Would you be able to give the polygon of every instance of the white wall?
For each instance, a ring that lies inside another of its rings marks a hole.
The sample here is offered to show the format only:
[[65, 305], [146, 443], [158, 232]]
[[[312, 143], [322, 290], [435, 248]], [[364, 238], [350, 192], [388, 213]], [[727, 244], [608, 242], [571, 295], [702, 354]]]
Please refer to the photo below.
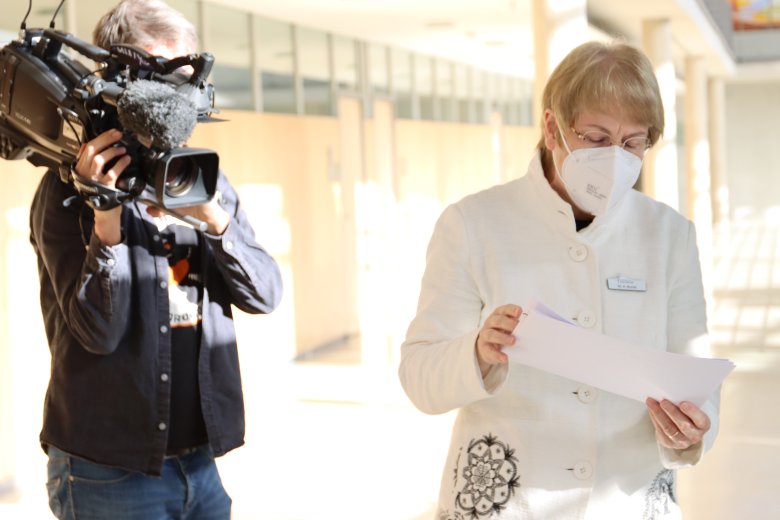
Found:
[[780, 205], [780, 81], [748, 84], [734, 83], [726, 85], [726, 107], [727, 171], [732, 216], [754, 212], [761, 213], [770, 208]]

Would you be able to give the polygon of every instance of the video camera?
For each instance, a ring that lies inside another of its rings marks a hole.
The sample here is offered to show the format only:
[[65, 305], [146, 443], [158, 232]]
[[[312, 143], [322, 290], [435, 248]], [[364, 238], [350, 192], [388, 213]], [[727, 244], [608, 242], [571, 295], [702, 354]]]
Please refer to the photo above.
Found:
[[[53, 28], [26, 30], [23, 22], [19, 38], [0, 49], [0, 157], [7, 159], [26, 159], [33, 164], [58, 171], [62, 182], [71, 182], [90, 207], [103, 211], [136, 197], [165, 210], [201, 204], [209, 201], [215, 195], [219, 160], [215, 151], [182, 146], [198, 121], [206, 120], [213, 111], [214, 89], [206, 80], [215, 60], [210, 53], [196, 54], [169, 59], [151, 55], [142, 49], [126, 45], [117, 45], [108, 50], [93, 45]], [[124, 135], [119, 145], [126, 147], [132, 162], [120, 176], [114, 190], [77, 174], [72, 167], [82, 144], [113, 128], [121, 130]], [[63, 45], [94, 61], [100, 68], [100, 75], [63, 53]], [[181, 73], [183, 67], [192, 68], [192, 75]]]

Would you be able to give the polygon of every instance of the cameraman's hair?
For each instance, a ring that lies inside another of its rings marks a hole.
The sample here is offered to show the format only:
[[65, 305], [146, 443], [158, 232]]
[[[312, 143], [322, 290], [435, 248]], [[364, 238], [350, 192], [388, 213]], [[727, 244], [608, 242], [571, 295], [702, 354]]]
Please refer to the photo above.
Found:
[[125, 44], [143, 48], [151, 47], [162, 42], [174, 48], [180, 48], [188, 52], [196, 52], [198, 43], [197, 34], [193, 25], [183, 15], [160, 0], [122, 0], [100, 19], [93, 32], [93, 43], [108, 50], [114, 44]]

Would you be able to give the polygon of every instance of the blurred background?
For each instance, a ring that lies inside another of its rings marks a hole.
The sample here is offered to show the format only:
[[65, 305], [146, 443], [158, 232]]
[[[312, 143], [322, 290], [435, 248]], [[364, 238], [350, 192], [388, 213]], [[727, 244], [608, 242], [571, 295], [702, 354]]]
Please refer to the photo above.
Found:
[[[247, 444], [218, 461], [238, 519], [283, 520], [432, 520], [453, 414], [426, 416], [409, 405], [396, 378], [400, 344], [415, 310], [427, 243], [435, 220], [446, 205], [471, 192], [524, 175], [538, 138], [539, 99], [547, 76], [565, 53], [586, 40], [620, 38], [643, 49], [655, 65], [665, 104], [667, 126], [664, 138], [647, 157], [638, 188], [696, 221], [706, 282], [714, 354], [734, 360], [738, 367], [724, 385], [720, 439], [699, 467], [680, 472], [679, 493], [686, 519], [779, 519], [780, 420], [769, 402], [780, 389], [780, 161], [776, 152], [780, 105], [780, 1], [658, 0], [649, 3], [611, 0], [169, 0], [198, 27], [202, 49], [217, 57], [212, 79], [224, 122], [199, 125], [190, 144], [218, 150], [223, 168], [236, 187], [261, 242], [281, 264], [286, 290], [280, 309], [267, 317], [236, 314], [247, 414]], [[46, 458], [37, 442], [50, 361], [39, 308], [36, 260], [28, 240], [29, 203], [42, 173], [23, 161], [0, 161], [0, 519], [50, 519], [44, 482]], [[97, 19], [115, 3], [108, 0], [67, 0], [55, 25], [88, 41]], [[0, 42], [15, 38], [28, 1], [5, 0], [0, 15]], [[48, 26], [59, 1], [34, 0], [28, 27]]]

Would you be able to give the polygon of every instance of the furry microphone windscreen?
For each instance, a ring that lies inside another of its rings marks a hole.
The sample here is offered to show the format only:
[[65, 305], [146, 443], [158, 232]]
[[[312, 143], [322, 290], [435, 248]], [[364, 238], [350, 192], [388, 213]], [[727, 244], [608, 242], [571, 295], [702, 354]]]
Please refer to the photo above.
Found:
[[197, 109], [191, 101], [178, 93], [172, 86], [159, 82], [147, 80], [137, 80], [131, 82], [117, 101], [117, 112], [120, 123], [124, 129], [133, 133], [142, 144], [165, 151], [182, 145], [190, 136], [197, 121]]

